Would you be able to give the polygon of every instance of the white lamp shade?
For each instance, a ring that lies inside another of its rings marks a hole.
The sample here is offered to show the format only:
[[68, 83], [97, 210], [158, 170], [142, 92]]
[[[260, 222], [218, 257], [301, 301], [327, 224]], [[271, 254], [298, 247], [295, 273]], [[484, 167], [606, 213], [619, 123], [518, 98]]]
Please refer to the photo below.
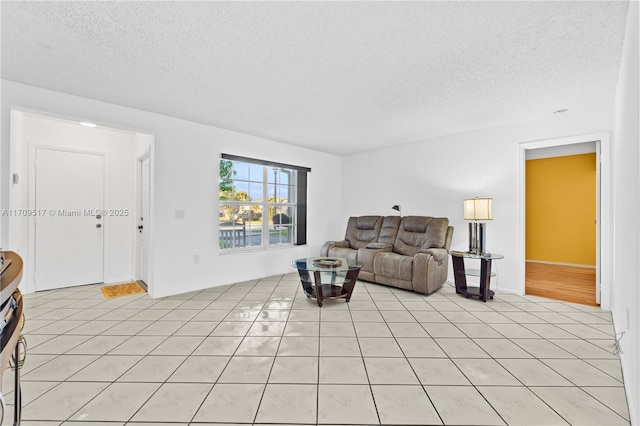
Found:
[[464, 220], [493, 220], [492, 213], [492, 198], [477, 198], [470, 199], [464, 199]]

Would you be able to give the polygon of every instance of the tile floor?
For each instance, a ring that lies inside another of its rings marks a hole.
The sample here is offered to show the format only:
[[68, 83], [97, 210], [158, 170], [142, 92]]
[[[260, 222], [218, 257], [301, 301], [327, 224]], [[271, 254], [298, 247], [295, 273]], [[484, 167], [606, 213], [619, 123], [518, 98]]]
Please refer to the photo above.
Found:
[[[23, 402], [23, 426], [69, 426], [270, 424], [375, 425], [383, 424], [442, 425], [629, 425], [629, 419], [619, 359], [612, 351], [614, 333], [610, 313], [594, 308], [533, 297], [500, 294], [486, 303], [460, 297], [448, 283], [437, 293], [427, 296], [359, 281], [350, 303], [329, 300], [322, 309], [303, 295], [295, 273], [154, 300], [143, 294], [105, 301], [97, 285], [25, 295], [28, 356], [22, 372]], [[7, 373], [2, 387], [11, 402], [11, 372]]]

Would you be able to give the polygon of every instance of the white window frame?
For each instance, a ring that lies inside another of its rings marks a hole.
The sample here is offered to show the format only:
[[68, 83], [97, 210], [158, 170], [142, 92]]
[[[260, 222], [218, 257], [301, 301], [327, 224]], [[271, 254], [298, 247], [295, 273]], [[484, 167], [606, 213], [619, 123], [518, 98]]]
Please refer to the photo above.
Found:
[[[232, 213], [231, 218], [233, 224], [225, 230], [221, 228], [218, 233], [218, 240], [221, 253], [263, 250], [293, 246], [299, 241], [297, 237], [298, 229], [298, 206], [300, 193], [298, 189], [298, 174], [302, 168], [304, 172], [311, 171], [309, 169], [240, 157], [225, 158], [224, 153], [220, 161], [231, 161], [235, 169], [235, 162], [253, 165], [258, 165], [262, 167], [262, 200], [257, 201], [251, 200], [234, 200], [233, 194], [230, 200], [222, 200], [219, 194], [219, 211], [229, 206], [246, 207], [258, 206], [262, 207], [261, 245], [251, 245], [250, 237], [251, 224], [248, 231], [244, 223], [241, 229], [237, 227], [233, 217], [236, 213]], [[289, 228], [288, 241], [271, 243], [270, 231], [276, 226], [270, 223], [272, 218], [270, 212], [272, 208], [274, 212], [285, 210], [289, 219], [289, 223], [277, 226], [279, 230], [283, 227]], [[283, 187], [274, 176], [274, 182], [269, 181], [270, 173], [273, 169], [281, 173], [286, 172], [289, 176], [287, 186], [289, 190], [289, 196], [286, 202], [278, 202], [276, 196]], [[248, 187], [253, 183], [258, 183], [250, 175], [245, 179], [237, 179], [232, 175], [230, 179], [234, 190], [236, 186], [233, 182], [246, 182]], [[269, 201], [269, 189], [270, 185], [275, 185], [273, 202]], [[306, 191], [304, 191], [305, 197], [305, 207], [306, 205]], [[245, 243], [236, 245], [241, 241]], [[251, 191], [247, 191], [249, 196]]]

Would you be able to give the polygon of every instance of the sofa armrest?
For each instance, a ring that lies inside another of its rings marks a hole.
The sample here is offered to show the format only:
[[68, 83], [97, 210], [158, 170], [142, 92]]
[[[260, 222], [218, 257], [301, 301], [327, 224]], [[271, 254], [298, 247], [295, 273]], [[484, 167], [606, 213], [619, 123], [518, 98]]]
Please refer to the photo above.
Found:
[[448, 270], [448, 251], [444, 248], [431, 248], [427, 249], [420, 249], [414, 257], [412, 283], [414, 291], [426, 294], [430, 294], [440, 288], [447, 278]]
[[416, 253], [420, 253], [429, 254], [437, 261], [440, 262], [446, 259], [448, 255], [448, 251], [446, 249], [442, 248], [431, 248], [427, 249], [421, 249]]
[[341, 241], [327, 241], [322, 247], [320, 251], [320, 255], [321, 257], [325, 257], [329, 256], [329, 251], [334, 247], [349, 248], [349, 243], [346, 239]]
[[392, 245], [387, 243], [369, 243], [365, 248], [365, 249], [376, 250], [383, 252], [388, 252], [392, 251]]

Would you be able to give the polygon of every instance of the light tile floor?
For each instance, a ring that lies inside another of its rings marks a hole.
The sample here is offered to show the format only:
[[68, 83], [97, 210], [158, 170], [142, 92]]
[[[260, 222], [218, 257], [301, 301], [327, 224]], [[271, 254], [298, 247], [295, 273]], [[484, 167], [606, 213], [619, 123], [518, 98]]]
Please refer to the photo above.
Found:
[[[262, 424], [417, 425], [629, 425], [629, 418], [619, 359], [612, 351], [614, 332], [610, 313], [595, 308], [534, 297], [500, 294], [486, 303], [458, 296], [449, 284], [430, 297], [359, 281], [351, 302], [327, 301], [322, 309], [302, 294], [296, 273], [154, 300], [143, 294], [105, 301], [97, 285], [43, 292], [25, 296], [27, 359], [22, 371], [23, 426], [85, 425], [104, 426], [173, 424], [180, 425]], [[7, 372], [2, 385], [9, 402], [13, 401], [11, 372]], [[12, 422], [11, 413], [3, 424]]]

